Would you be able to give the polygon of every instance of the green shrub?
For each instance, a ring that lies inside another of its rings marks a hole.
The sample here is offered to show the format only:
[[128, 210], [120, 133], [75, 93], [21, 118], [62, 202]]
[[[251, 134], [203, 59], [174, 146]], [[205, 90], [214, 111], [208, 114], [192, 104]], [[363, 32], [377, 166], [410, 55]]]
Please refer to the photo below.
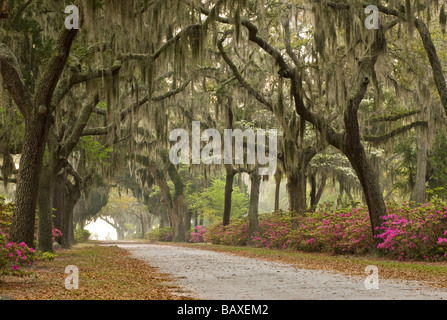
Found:
[[88, 241], [91, 234], [88, 230], [82, 229], [76, 229], [74, 232], [74, 234], [75, 242], [79, 244], [80, 243], [84, 243]]
[[150, 230], [145, 236], [146, 239], [152, 241], [171, 242], [172, 240], [172, 234], [173, 232], [171, 227], [165, 227], [163, 228], [159, 228]]

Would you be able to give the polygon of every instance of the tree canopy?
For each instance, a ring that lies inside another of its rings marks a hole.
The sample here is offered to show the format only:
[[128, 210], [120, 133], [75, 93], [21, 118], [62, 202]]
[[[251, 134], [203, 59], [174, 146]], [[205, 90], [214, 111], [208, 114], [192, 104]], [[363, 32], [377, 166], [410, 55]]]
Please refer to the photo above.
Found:
[[[258, 230], [259, 203], [270, 199], [275, 212], [285, 205], [280, 193], [282, 181], [286, 182], [288, 210], [300, 214], [312, 210], [321, 202], [334, 202], [338, 207], [361, 202], [367, 204], [372, 234], [376, 235], [386, 213], [385, 202], [407, 200], [422, 204], [434, 195], [445, 196], [446, 184], [445, 159], [447, 100], [445, 38], [446, 13], [443, 1], [326, 1], [228, 0], [34, 1], [1, 0], [0, 38], [0, 137], [1, 179], [6, 193], [16, 202], [11, 232], [12, 241], [33, 245], [37, 212], [39, 248], [51, 251], [51, 231], [54, 226], [63, 232], [62, 245], [72, 245], [74, 228], [100, 216], [123, 231], [130, 220], [143, 237], [150, 228], [171, 226], [174, 241], [185, 241], [192, 226], [222, 222], [226, 226], [232, 218], [248, 217], [250, 233]], [[248, 163], [251, 145], [248, 137], [242, 139], [241, 148], [231, 150], [231, 158], [242, 157], [244, 162], [204, 161], [203, 154], [214, 159], [224, 151], [216, 136], [206, 136], [216, 129], [223, 143], [228, 129], [258, 136], [270, 129], [277, 129], [277, 146], [255, 140], [257, 165]], [[171, 161], [172, 147], [180, 140], [172, 141], [170, 133], [182, 128], [194, 143], [187, 143], [190, 159], [202, 151], [202, 161], [178, 164]], [[278, 160], [275, 172], [269, 175], [259, 175], [260, 160], [268, 154]], [[127, 200], [116, 195], [129, 193], [138, 204], [138, 213], [127, 205], [117, 212], [111, 203]], [[67, 28], [65, 21], [78, 13], [79, 28]], [[65, 11], [72, 4], [79, 10]], [[201, 124], [198, 133], [193, 123]]]

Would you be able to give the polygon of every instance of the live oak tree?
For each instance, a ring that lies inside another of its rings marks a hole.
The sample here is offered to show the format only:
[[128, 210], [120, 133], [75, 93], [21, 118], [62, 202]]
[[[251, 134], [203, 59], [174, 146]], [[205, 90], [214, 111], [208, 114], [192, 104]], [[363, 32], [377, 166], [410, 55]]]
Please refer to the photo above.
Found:
[[[186, 39], [183, 45], [190, 40], [199, 45], [196, 37], [192, 37], [200, 28], [205, 29], [210, 19], [202, 26], [195, 24], [189, 25], [175, 36], [166, 38], [163, 34], [168, 28], [172, 33], [174, 24], [180, 29], [190, 17], [187, 13], [183, 15], [176, 15], [183, 7], [182, 1], [158, 1], [150, 3], [135, 1], [124, 6], [122, 2], [109, 2], [100, 4], [90, 1], [74, 2], [80, 9], [81, 35], [91, 41], [98, 43], [93, 53], [94, 59], [84, 66], [87, 70], [82, 70], [82, 66], [74, 65], [70, 70], [66, 68], [74, 41], [80, 31], [76, 29], [66, 29], [63, 23], [65, 18], [59, 11], [43, 10], [46, 14], [42, 19], [50, 19], [54, 16], [50, 27], [45, 30], [45, 37], [50, 38], [56, 33], [54, 28], [61, 30], [50, 48], [51, 42], [46, 42], [53, 53], [43, 66], [35, 73], [32, 85], [28, 84], [18, 62], [17, 56], [4, 42], [1, 46], [1, 71], [5, 87], [23, 116], [26, 124], [16, 197], [17, 209], [15, 213], [11, 235], [14, 241], [27, 243], [32, 245], [37, 194], [43, 156], [53, 118], [65, 95], [76, 85], [86, 82], [88, 95], [93, 96], [98, 93], [106, 96], [108, 108], [106, 130], [111, 128], [114, 135], [110, 135], [111, 141], [119, 139], [119, 119], [114, 112], [119, 94], [119, 76], [116, 72], [108, 75], [105, 69], [115, 67], [114, 61], [137, 61], [127, 64], [124, 72], [132, 73], [136, 70], [140, 71], [141, 81], [137, 85], [146, 84], [147, 94], [150, 98], [152, 91], [151, 85], [154, 74], [154, 62], [162, 57], [166, 59], [166, 52], [174, 52], [176, 57], [176, 69], [180, 68], [186, 52], [171, 50], [173, 48], [181, 50], [181, 46], [173, 46], [184, 34]], [[13, 17], [4, 24], [10, 26], [24, 15], [29, 15], [32, 10], [40, 10], [50, 3], [34, 3], [30, 1], [24, 6], [18, 6]], [[107, 67], [95, 71], [91, 66], [99, 62]], [[91, 82], [92, 78], [108, 78], [99, 85]], [[132, 36], [125, 35], [124, 26], [135, 30]], [[145, 19], [151, 20], [151, 25], [145, 28]], [[18, 44], [19, 37], [8, 42]], [[70, 151], [73, 144], [69, 144], [66, 151]], [[98, 22], [102, 22], [102, 28], [98, 28]], [[102, 53], [111, 48], [107, 55]], [[149, 28], [156, 32], [148, 32]], [[146, 37], [150, 33], [154, 37]], [[218, 1], [219, 5], [225, 1]], [[178, 10], [171, 10], [175, 6]], [[62, 3], [59, 9], [63, 9]]]

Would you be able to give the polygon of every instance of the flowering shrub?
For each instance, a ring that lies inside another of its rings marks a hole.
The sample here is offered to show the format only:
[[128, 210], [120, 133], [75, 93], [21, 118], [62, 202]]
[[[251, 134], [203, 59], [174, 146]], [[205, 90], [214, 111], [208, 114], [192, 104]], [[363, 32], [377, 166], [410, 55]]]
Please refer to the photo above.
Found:
[[207, 230], [206, 227], [202, 226], [196, 226], [194, 229], [193, 233], [192, 231], [189, 237], [189, 242], [199, 243], [203, 243], [204, 241], [204, 234], [205, 234]]
[[248, 233], [248, 223], [247, 219], [233, 219], [229, 226], [223, 226], [222, 222], [219, 223], [209, 228], [208, 229], [204, 236], [204, 242], [210, 242], [215, 244], [232, 245], [240, 246], [241, 245], [246, 245], [249, 238]]
[[[320, 206], [315, 212], [308, 212], [302, 215], [284, 212], [262, 215], [259, 220], [259, 233], [251, 237], [251, 243], [258, 247], [284, 249], [288, 248], [298, 250], [312, 252], [326, 252], [336, 254], [366, 254], [371, 252], [374, 247], [374, 242], [367, 208], [346, 208], [333, 211], [328, 204]], [[419, 207], [411, 208], [411, 204], [387, 204], [387, 215], [382, 217], [384, 221], [380, 227], [380, 237], [381, 242], [377, 247], [379, 251], [397, 260], [410, 259], [423, 259], [436, 261], [447, 258], [447, 204], [437, 200]], [[226, 245], [246, 245], [248, 238], [248, 222], [244, 219], [232, 220], [230, 225], [225, 227], [220, 223], [208, 228], [203, 238], [207, 242]]]
[[261, 247], [283, 249], [287, 248], [290, 243], [287, 239], [291, 229], [291, 219], [289, 215], [287, 215], [276, 213], [274, 213], [263, 217], [259, 222], [259, 233], [253, 236], [251, 240], [252, 244], [257, 247]]
[[447, 204], [439, 202], [435, 202], [426, 204], [416, 208], [411, 208], [410, 204], [394, 205], [388, 210], [387, 215], [382, 217], [385, 221], [379, 228], [382, 232], [378, 237], [384, 240], [377, 247], [390, 256], [399, 260], [416, 259], [432, 260], [434, 261], [447, 258]]
[[12, 213], [14, 209], [14, 205], [10, 203], [8, 205], [4, 197], [0, 197], [0, 276], [7, 275], [22, 276], [30, 273], [22, 269], [31, 265], [34, 257], [34, 249], [28, 247], [25, 243], [17, 244], [9, 241], [9, 233], [12, 220]]
[[31, 265], [33, 260], [34, 253], [33, 249], [28, 247], [25, 243], [17, 244], [11, 242], [2, 247], [0, 254], [4, 259], [0, 259], [1, 263], [0, 269], [2, 270], [2, 275], [15, 275], [20, 276], [30, 274], [22, 269], [23, 267], [27, 267]]
[[63, 233], [59, 230], [58, 229], [53, 227], [52, 230], [52, 241], [53, 243], [57, 241], [61, 236], [62, 238]]

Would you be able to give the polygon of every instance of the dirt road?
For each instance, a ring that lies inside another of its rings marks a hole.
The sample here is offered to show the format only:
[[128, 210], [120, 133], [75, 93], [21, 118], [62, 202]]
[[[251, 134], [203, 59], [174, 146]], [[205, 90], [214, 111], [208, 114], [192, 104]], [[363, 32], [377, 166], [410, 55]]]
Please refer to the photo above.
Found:
[[177, 284], [184, 289], [184, 293], [205, 300], [352, 300], [436, 300], [447, 299], [447, 291], [433, 289], [420, 282], [410, 281], [380, 279], [380, 270], [378, 280], [378, 289], [367, 289], [365, 283], [366, 277], [350, 277], [345, 275], [319, 270], [311, 270], [301, 269], [281, 263], [270, 262], [199, 249], [171, 246], [163, 246], [152, 244], [118, 244], [131, 252], [133, 256], [145, 261], [150, 265], [159, 268], [159, 272], [169, 274], [177, 280]]

